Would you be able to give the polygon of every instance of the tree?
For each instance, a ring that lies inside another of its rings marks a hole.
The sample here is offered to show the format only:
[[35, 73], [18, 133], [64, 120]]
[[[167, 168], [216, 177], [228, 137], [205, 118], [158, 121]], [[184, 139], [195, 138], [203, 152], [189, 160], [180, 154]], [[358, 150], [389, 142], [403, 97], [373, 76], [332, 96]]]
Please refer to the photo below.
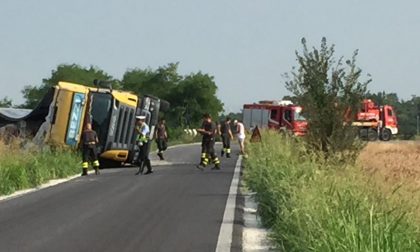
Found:
[[376, 93], [377, 94], [368, 92], [367, 97], [368, 99], [372, 99], [376, 104], [381, 105], [391, 105], [395, 110], [397, 117], [398, 121], [399, 133], [399, 137], [406, 140], [411, 139], [417, 134], [417, 118], [418, 112], [417, 108], [420, 104], [420, 97], [413, 95], [411, 99], [406, 101], [399, 99], [397, 93], [387, 93], [383, 91]]
[[193, 127], [198, 126], [203, 114], [206, 113], [212, 114], [213, 118], [217, 118], [219, 114], [223, 109], [223, 103], [216, 97], [217, 87], [212, 76], [199, 72], [184, 77], [172, 92], [168, 98], [168, 100], [171, 104], [171, 109], [167, 116], [172, 119], [171, 121], [179, 123], [186, 127]]
[[0, 100], [0, 108], [8, 108], [12, 107], [12, 100], [6, 96], [5, 98], [4, 96], [4, 98]]
[[398, 121], [399, 133], [400, 138], [407, 140], [413, 138], [417, 133], [417, 124], [418, 108], [420, 105], [420, 97], [413, 96], [410, 100], [405, 101], [403, 100], [399, 101], [396, 105], [393, 105], [395, 109]]
[[298, 103], [303, 106], [303, 114], [307, 119], [309, 126], [309, 130], [306, 139], [311, 146], [322, 151], [328, 156], [337, 153], [353, 153], [359, 151], [355, 142], [357, 135], [356, 131], [351, 126], [352, 119], [357, 111], [361, 101], [366, 94], [367, 85], [371, 80], [360, 82], [362, 70], [356, 66], [356, 58], [358, 51], [356, 50], [350, 60], [343, 61], [343, 56], [336, 61], [334, 58], [334, 45], [328, 46], [325, 37], [321, 42], [321, 48], [309, 50], [304, 37], [302, 40], [303, 50], [302, 54], [296, 51], [297, 60], [299, 64], [298, 68], [292, 70], [291, 76], [286, 73], [286, 88], [293, 93]]
[[166, 100], [174, 87], [177, 85], [182, 78], [177, 72], [179, 63], [171, 63], [166, 66], [160, 67], [155, 71], [149, 68], [144, 70], [137, 68], [130, 70], [125, 73], [121, 82], [121, 85], [124, 90], [128, 90], [133, 92], [139, 95], [150, 94]]
[[367, 92], [366, 98], [371, 99], [377, 104], [381, 106], [382, 105], [390, 105], [398, 108], [399, 102], [400, 104], [398, 96], [396, 93], [385, 93], [384, 91], [374, 94]]
[[171, 127], [194, 127], [198, 125], [201, 119], [203, 113], [207, 112], [216, 117], [223, 109], [223, 105], [216, 95], [217, 87], [212, 76], [200, 72], [191, 74], [186, 76], [181, 76], [178, 72], [179, 63], [171, 63], [155, 70], [149, 69], [134, 69], [130, 70], [125, 73], [121, 82], [122, 88], [133, 92], [139, 95], [148, 94], [156, 96], [169, 102], [170, 104], [170, 110], [163, 114], [167, 121], [167, 124]]
[[58, 84], [59, 81], [64, 81], [68, 82], [77, 83], [89, 86], [93, 86], [93, 80], [97, 79], [112, 84], [114, 88], [119, 88], [119, 83], [111, 76], [104, 72], [104, 71], [92, 66], [85, 68], [79, 65], [75, 64], [68, 65], [66, 64], [62, 64], [58, 66], [57, 65], [57, 69], [52, 71], [51, 77], [42, 80], [42, 84], [39, 86], [30, 86], [32, 85], [25, 86], [22, 92], [25, 99], [25, 102], [22, 107], [30, 108], [34, 108], [41, 100], [46, 93], [47, 93], [48, 89]]

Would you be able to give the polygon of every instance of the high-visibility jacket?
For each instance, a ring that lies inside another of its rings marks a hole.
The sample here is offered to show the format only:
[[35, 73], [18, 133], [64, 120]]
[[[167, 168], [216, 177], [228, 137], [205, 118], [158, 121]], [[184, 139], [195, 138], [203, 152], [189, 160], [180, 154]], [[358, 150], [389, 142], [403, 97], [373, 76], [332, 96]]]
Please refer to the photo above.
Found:
[[149, 139], [150, 131], [149, 126], [145, 123], [143, 123], [142, 126], [136, 126], [138, 127], [137, 129], [139, 133], [138, 137], [138, 141], [142, 143], [147, 143]]

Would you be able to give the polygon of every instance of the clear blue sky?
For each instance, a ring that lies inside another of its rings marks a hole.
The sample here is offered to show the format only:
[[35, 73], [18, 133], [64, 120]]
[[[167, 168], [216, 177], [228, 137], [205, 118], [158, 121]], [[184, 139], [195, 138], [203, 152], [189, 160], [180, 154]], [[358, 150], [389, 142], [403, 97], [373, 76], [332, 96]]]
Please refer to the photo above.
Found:
[[376, 91], [396, 92], [400, 97], [407, 99], [413, 95], [420, 95], [420, 82], [417, 75], [420, 71], [420, 1], [360, 0], [298, 0], [165, 0], [74, 0], [70, 1], [52, 0], [1, 0], [0, 5], [0, 84], [2, 91], [0, 98], [7, 96], [17, 103], [24, 102], [20, 92], [25, 85], [39, 85], [43, 78], [48, 78], [57, 65], [63, 63], [76, 63], [86, 67], [95, 65], [119, 80], [128, 68], [155, 68], [173, 62], [180, 62], [180, 74], [186, 74], [199, 71], [213, 75], [219, 88], [218, 96], [224, 102], [226, 111], [238, 112], [243, 104], [264, 99], [278, 99], [288, 93], [284, 87], [284, 79], [280, 76], [296, 65], [294, 52], [301, 49], [300, 40], [305, 36], [309, 44], [318, 46], [323, 35], [331, 43], [336, 44], [336, 56], [350, 57], [355, 49], [359, 49], [358, 65], [374, 79], [369, 90]]

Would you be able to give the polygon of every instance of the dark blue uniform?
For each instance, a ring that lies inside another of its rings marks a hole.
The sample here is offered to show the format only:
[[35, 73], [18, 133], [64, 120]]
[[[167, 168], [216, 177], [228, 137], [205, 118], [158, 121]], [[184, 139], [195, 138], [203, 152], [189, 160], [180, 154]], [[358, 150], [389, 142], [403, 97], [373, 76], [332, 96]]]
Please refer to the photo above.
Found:
[[203, 122], [203, 124], [201, 128], [205, 130], [206, 132], [210, 132], [210, 134], [203, 133], [202, 142], [202, 149], [201, 160], [200, 165], [204, 167], [208, 165], [210, 157], [215, 166], [216, 169], [220, 169], [220, 161], [215, 153], [214, 146], [215, 143], [216, 127], [215, 123], [211, 122]]

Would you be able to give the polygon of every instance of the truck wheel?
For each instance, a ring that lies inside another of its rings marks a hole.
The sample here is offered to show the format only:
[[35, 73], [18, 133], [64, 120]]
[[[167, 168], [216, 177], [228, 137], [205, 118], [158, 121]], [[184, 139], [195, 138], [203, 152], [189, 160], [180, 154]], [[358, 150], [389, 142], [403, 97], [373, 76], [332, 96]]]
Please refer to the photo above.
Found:
[[367, 141], [368, 139], [368, 129], [362, 128], [360, 128], [359, 131], [359, 138], [364, 141]]
[[383, 129], [381, 133], [381, 140], [383, 141], [387, 141], [391, 140], [392, 136], [392, 132], [388, 129]]
[[368, 132], [368, 141], [376, 141], [378, 137], [378, 135], [376, 131], [376, 130], [373, 129], [369, 129]]

